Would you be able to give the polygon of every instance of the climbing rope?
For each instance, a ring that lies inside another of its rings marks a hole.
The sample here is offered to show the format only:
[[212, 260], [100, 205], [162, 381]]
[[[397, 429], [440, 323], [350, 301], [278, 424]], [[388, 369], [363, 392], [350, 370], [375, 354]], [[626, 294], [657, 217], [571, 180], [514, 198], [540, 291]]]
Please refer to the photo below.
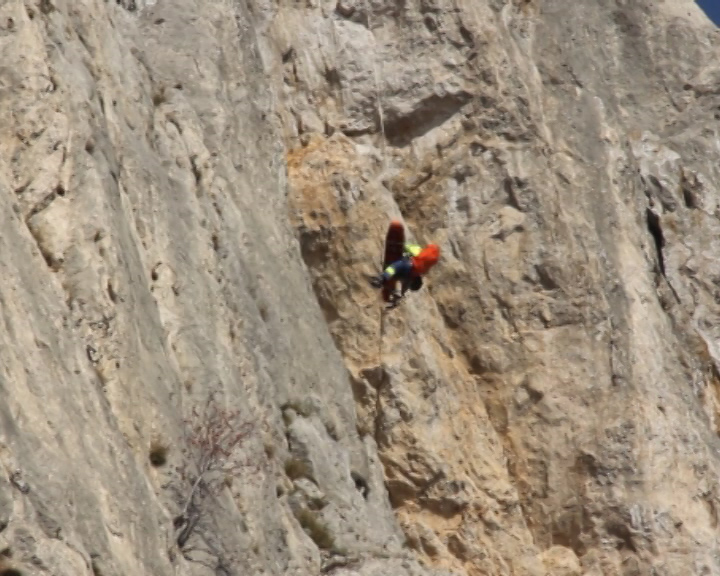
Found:
[[[381, 79], [382, 73], [379, 69], [377, 54], [375, 50], [372, 57], [376, 104], [378, 117], [382, 139], [381, 143], [382, 161], [382, 173], [386, 168], [386, 143], [384, 117], [381, 98]], [[365, 0], [365, 7], [367, 18], [367, 25], [369, 32], [373, 35], [370, 5], [370, 0]]]
[[381, 423], [381, 391], [387, 381], [383, 350], [383, 343], [385, 332], [385, 307], [381, 305], [380, 312], [380, 332], [378, 342], [378, 364], [380, 372], [380, 377], [376, 392], [376, 399], [374, 425], [375, 429], [374, 438], [377, 444], [379, 430]]
[[[377, 113], [381, 136], [381, 155], [382, 159], [381, 168], [381, 173], [385, 172], [387, 166], [386, 153], [386, 138], [384, 116], [381, 95], [381, 85], [382, 75], [381, 64], [378, 63], [377, 50], [374, 50], [372, 57], [373, 75]], [[376, 399], [375, 426], [375, 439], [377, 440], [380, 423], [381, 411], [381, 392], [386, 383], [387, 375], [385, 366], [383, 344], [385, 333], [385, 321], [386, 309], [384, 305], [380, 307], [379, 337], [378, 340], [378, 365], [380, 372], [380, 379], [378, 383]], [[370, 0], [364, 0], [364, 5], [366, 14], [368, 31], [374, 36], [372, 22], [372, 14]], [[381, 262], [381, 271], [383, 268], [384, 262]]]
[[[380, 307], [379, 333], [378, 344], [378, 365], [380, 372], [380, 376], [377, 387], [374, 424], [375, 430], [374, 438], [377, 444], [381, 418], [381, 393], [386, 381], [386, 372], [384, 358], [383, 344], [385, 333], [385, 322], [386, 308], [383, 303]], [[384, 264], [384, 257], [381, 257], [380, 266], [380, 270], [383, 270]]]

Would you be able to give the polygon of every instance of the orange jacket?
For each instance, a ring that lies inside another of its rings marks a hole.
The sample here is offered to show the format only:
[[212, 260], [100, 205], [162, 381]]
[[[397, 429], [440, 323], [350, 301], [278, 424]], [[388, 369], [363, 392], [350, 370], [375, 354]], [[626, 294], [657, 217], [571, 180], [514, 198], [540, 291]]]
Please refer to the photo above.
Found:
[[429, 244], [417, 254], [411, 258], [413, 266], [413, 274], [419, 276], [426, 274], [438, 261], [440, 254], [440, 250], [438, 246], [434, 244]]

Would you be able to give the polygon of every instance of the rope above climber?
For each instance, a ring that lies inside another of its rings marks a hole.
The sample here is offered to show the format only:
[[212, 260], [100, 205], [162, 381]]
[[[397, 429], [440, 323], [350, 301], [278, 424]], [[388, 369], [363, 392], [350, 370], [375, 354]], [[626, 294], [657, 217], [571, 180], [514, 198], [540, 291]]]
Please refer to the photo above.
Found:
[[[423, 277], [438, 261], [440, 254], [440, 248], [434, 244], [429, 244], [423, 248], [415, 244], [404, 243], [404, 228], [402, 223], [398, 221], [392, 221], [387, 232], [382, 274], [371, 278], [370, 283], [374, 288], [383, 289], [383, 299], [389, 303], [389, 308], [395, 308], [408, 290], [417, 291], [423, 286]], [[397, 281], [401, 286], [401, 291], [397, 293], [396, 288]]]

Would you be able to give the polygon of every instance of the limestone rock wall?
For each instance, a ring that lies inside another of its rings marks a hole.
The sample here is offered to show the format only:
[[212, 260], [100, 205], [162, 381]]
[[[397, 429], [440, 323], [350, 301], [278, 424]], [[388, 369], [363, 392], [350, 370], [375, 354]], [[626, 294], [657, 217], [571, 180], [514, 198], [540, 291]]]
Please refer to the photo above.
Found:
[[[5, 566], [28, 574], [314, 574], [325, 568], [348, 574], [420, 574], [391, 511], [373, 443], [358, 437], [348, 376], [322, 318], [287, 217], [285, 152], [276, 106], [258, 47], [256, 18], [244, 4], [189, 2], [155, 4], [47, 1], [2, 3], [0, 148], [2, 352], [0, 548]], [[221, 410], [236, 411], [252, 428], [231, 460], [245, 465], [204, 503], [204, 515], [180, 551], [174, 524], [193, 488], [181, 475], [192, 438], [185, 438], [213, 392]], [[153, 467], [149, 454], [167, 449], [167, 464]]]
[[[717, 261], [719, 34], [691, 1], [633, 2], [386, 0], [279, 1], [8, 0], [0, 5], [0, 308], [2, 315], [0, 358], [0, 569], [28, 574], [126, 574], [543, 575], [720, 574], [717, 535], [718, 292]], [[390, 217], [402, 217], [414, 239], [440, 243], [444, 256], [423, 290], [386, 315], [365, 279], [376, 271], [385, 227]], [[202, 514], [187, 535], [188, 466], [194, 451], [192, 429], [210, 397], [225, 414], [237, 413], [247, 432], [225, 461], [238, 466], [209, 477], [217, 488], [202, 503]]]
[[[478, 2], [379, 4], [324, 6], [292, 30], [325, 27], [312, 42], [299, 33], [283, 47], [290, 72], [285, 75], [299, 142], [289, 157], [293, 215], [325, 316], [352, 376], [361, 425], [378, 443], [391, 499], [411, 545], [432, 563], [470, 574], [651, 574], [719, 573], [716, 521], [717, 387], [714, 285], [708, 274], [715, 266], [717, 174], [717, 32], [693, 3]], [[390, 217], [402, 217], [417, 240], [440, 242], [444, 257], [425, 291], [382, 319], [374, 297], [362, 288], [363, 275], [375, 272], [383, 227]], [[333, 73], [317, 74], [318, 62]]]

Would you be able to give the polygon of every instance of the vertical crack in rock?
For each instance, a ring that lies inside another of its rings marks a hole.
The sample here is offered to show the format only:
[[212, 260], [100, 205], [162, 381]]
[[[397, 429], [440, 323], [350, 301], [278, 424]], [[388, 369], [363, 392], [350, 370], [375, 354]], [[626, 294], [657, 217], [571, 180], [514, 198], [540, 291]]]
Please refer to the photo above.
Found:
[[656, 252], [657, 259], [657, 263], [660, 273], [665, 277], [665, 261], [663, 251], [665, 244], [665, 240], [660, 222], [660, 217], [653, 211], [649, 207], [646, 210], [646, 219], [648, 230], [652, 236]]

